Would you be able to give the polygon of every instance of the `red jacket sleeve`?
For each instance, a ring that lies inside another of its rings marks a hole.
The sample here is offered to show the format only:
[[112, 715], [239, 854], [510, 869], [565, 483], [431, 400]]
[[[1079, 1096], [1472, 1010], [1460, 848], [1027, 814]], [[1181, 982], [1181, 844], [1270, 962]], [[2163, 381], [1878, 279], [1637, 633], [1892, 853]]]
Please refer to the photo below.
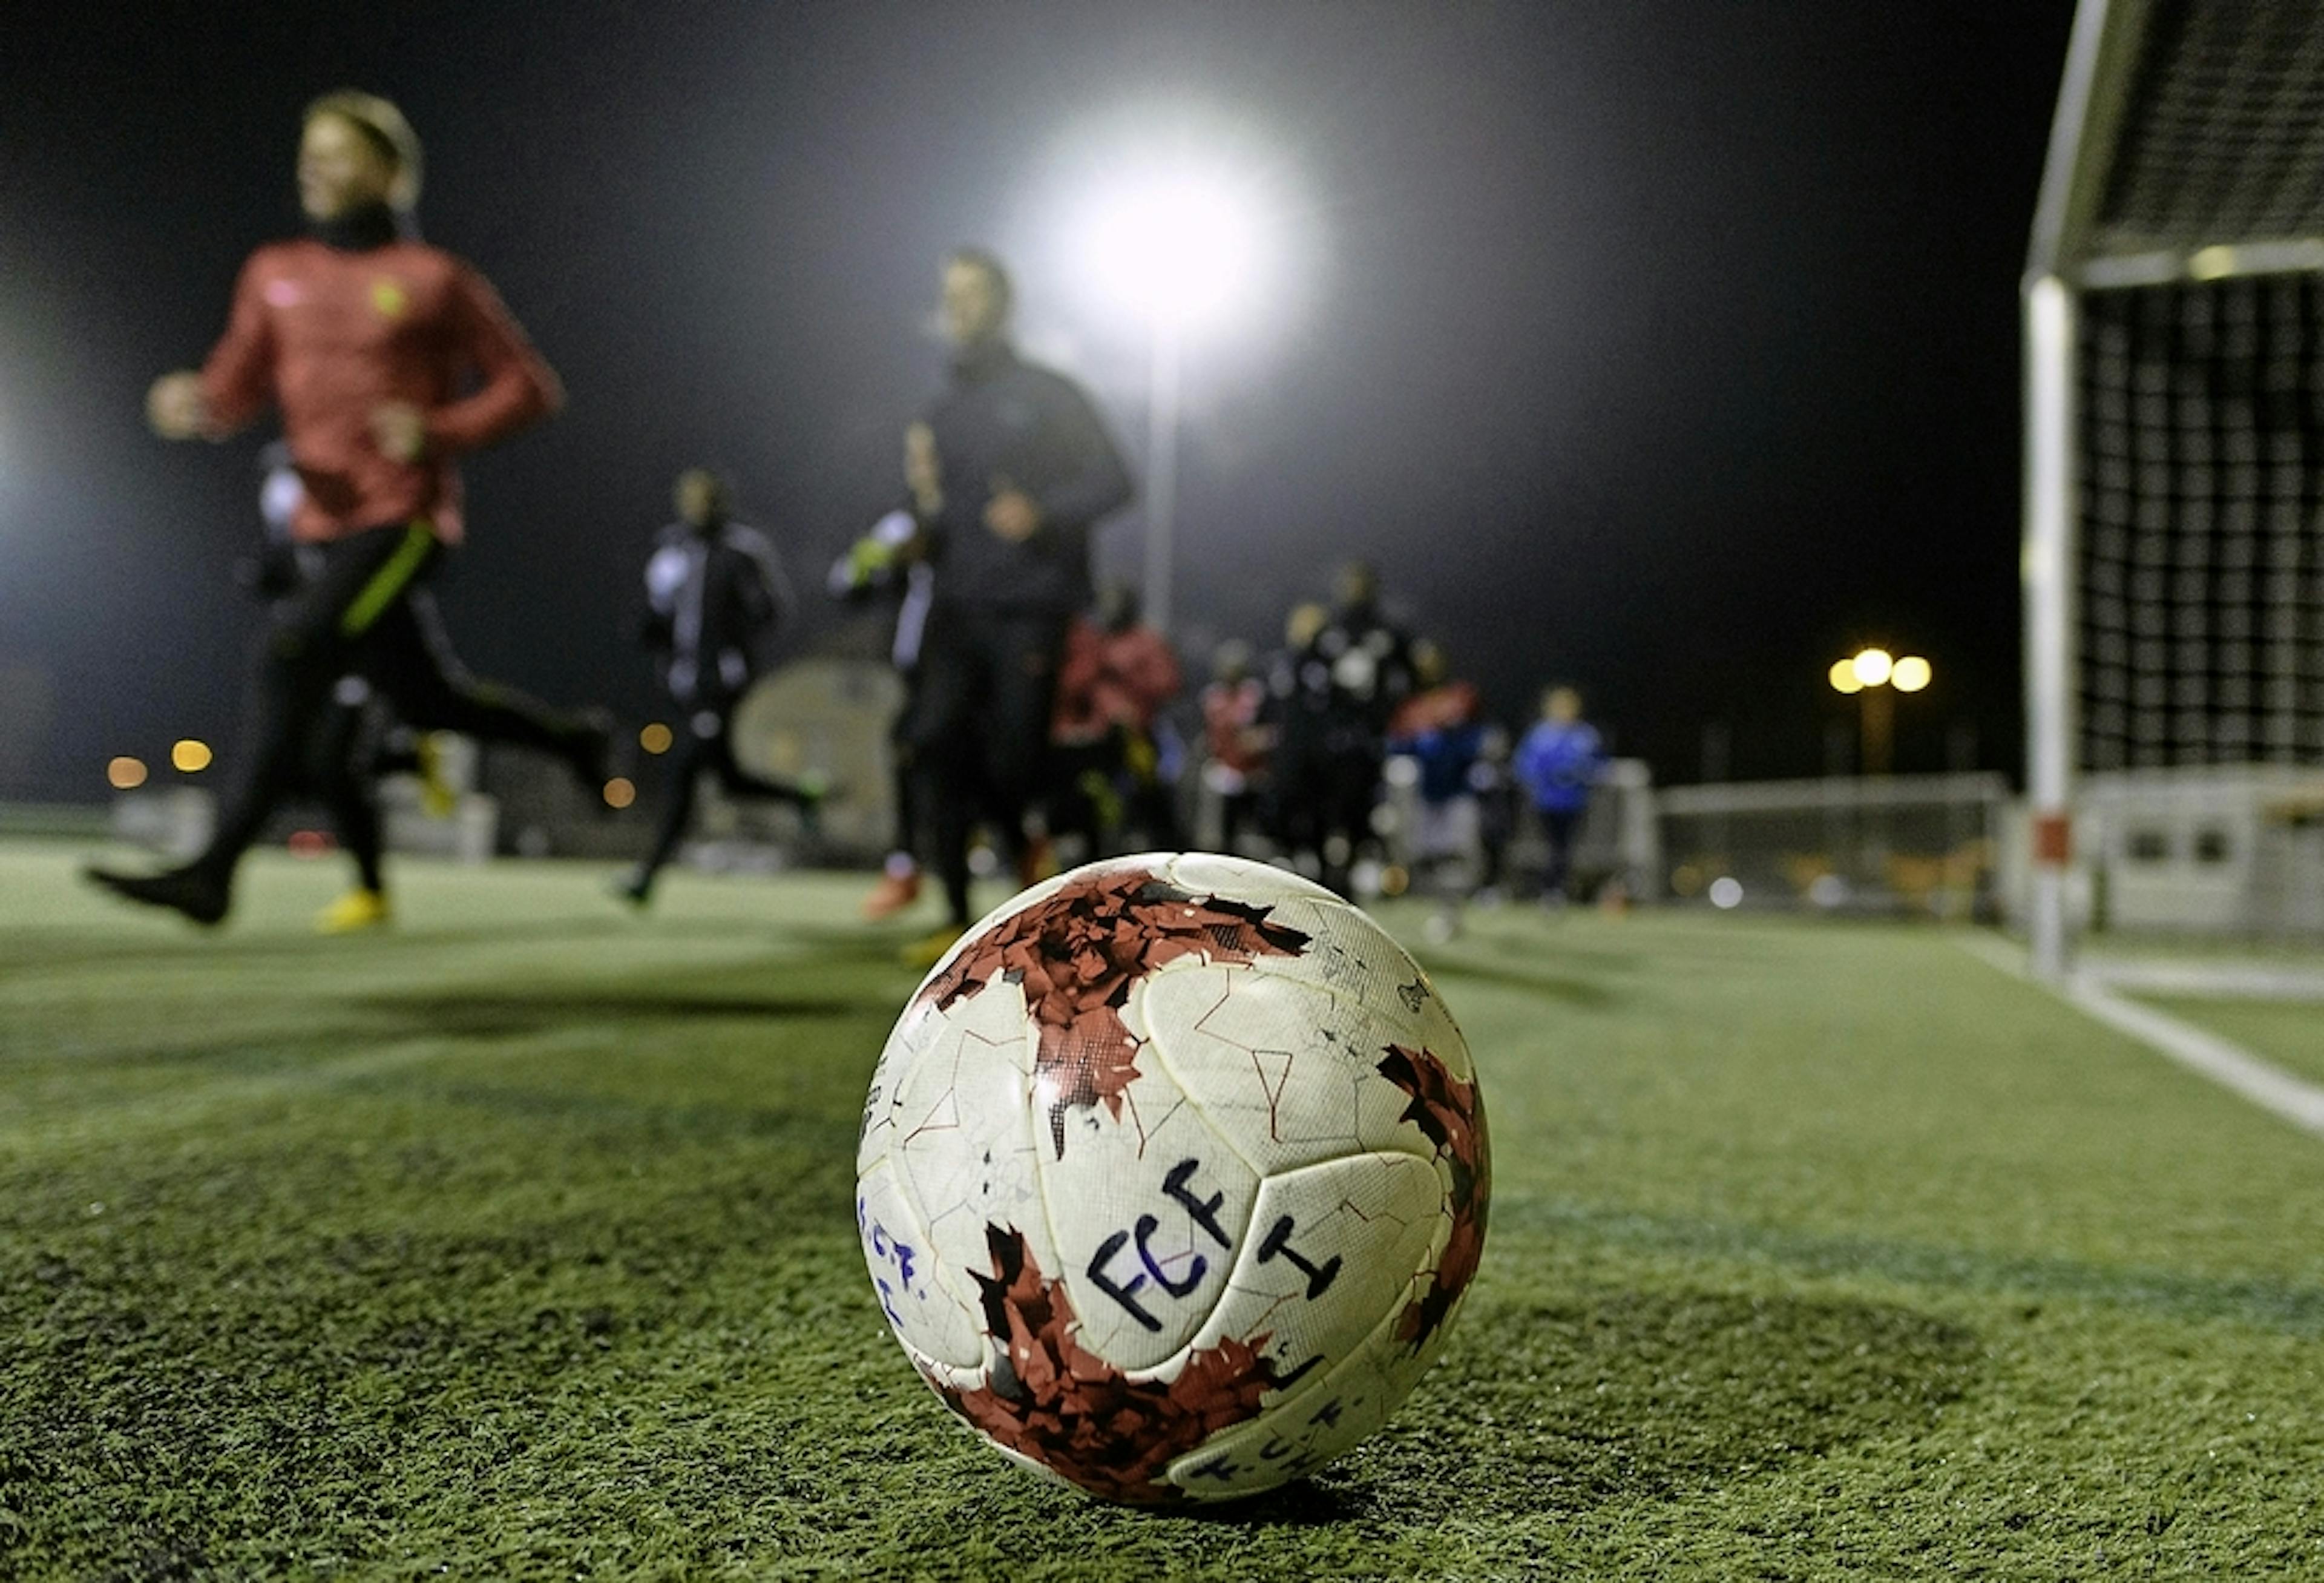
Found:
[[1127, 678], [1150, 715], [1176, 696], [1182, 686], [1182, 675], [1174, 652], [1167, 639], [1149, 629], [1133, 653]]
[[235, 285], [226, 331], [210, 352], [199, 376], [212, 436], [224, 438], [258, 416], [274, 399], [275, 347], [263, 298], [262, 255], [254, 255], [244, 264]]
[[464, 264], [456, 267], [453, 285], [450, 328], [455, 356], [473, 365], [483, 377], [479, 389], [426, 413], [425, 432], [429, 449], [440, 453], [471, 450], [493, 443], [554, 412], [563, 403], [562, 386], [485, 279]]

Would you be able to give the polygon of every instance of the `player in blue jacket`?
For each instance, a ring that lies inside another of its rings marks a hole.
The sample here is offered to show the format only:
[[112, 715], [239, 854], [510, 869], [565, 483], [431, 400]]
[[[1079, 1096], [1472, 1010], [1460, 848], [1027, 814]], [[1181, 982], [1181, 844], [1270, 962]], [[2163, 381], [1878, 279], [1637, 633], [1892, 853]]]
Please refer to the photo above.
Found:
[[1607, 758], [1598, 730], [1581, 718], [1581, 698], [1572, 687], [1555, 686], [1545, 692], [1540, 717], [1523, 738], [1515, 755], [1515, 772], [1538, 815], [1550, 853], [1544, 880], [1544, 901], [1552, 904], [1565, 898], [1574, 836], [1586, 812], [1591, 792], [1603, 772]]

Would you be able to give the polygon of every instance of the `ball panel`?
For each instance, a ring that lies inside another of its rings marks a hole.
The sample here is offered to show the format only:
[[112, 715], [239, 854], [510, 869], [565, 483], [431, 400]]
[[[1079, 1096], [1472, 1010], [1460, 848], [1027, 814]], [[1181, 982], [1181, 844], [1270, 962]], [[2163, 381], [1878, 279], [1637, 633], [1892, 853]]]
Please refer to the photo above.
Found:
[[1028, 1100], [1034, 1061], [1034, 1036], [1012, 995], [977, 996], [930, 1019], [936, 1033], [907, 1063], [890, 1069], [886, 1159], [895, 1172], [898, 1193], [910, 1207], [927, 1241], [927, 1264], [936, 1280], [975, 1312], [979, 1292], [972, 1273], [988, 1268], [987, 1225], [1020, 1229], [1044, 1261], [1056, 1262], [1036, 1157], [1046, 1143], [1037, 1131]]
[[1415, 1280], [1432, 1267], [1450, 1232], [1443, 1173], [1438, 1162], [1406, 1153], [1351, 1155], [1268, 1178], [1262, 1184], [1224, 1296], [1193, 1342], [1197, 1350], [1231, 1337], [1244, 1340], [1269, 1362], [1276, 1390], [1296, 1393], [1370, 1333], [1383, 1319], [1412, 1306]]
[[1374, 1045], [1394, 1042], [1434, 1047], [1464, 1079], [1469, 1074], [1468, 1047], [1426, 970], [1370, 917], [1334, 897], [1325, 902], [1300, 902], [1282, 909], [1283, 921], [1310, 935], [1310, 945], [1293, 974], [1311, 975], [1376, 1023], [1379, 1031]]
[[1332, 891], [1287, 869], [1216, 852], [1147, 855], [1163, 860], [1174, 883], [1196, 893], [1230, 895], [1247, 902], [1267, 904], [1296, 899], [1337, 903], [1341, 899]]
[[1036, 1160], [1058, 1251], [1055, 1277], [1070, 1290], [1082, 1323], [1080, 1341], [1091, 1353], [1124, 1370], [1150, 1368], [1182, 1354], [1224, 1291], [1259, 1190], [1259, 1177], [1219, 1136], [1150, 1058], [1140, 1059], [1141, 1075], [1123, 1091], [1119, 1116], [1102, 1105], [1072, 1111], [1061, 1155], [1037, 1150]]
[[944, 1280], [937, 1273], [933, 1247], [912, 1207], [899, 1190], [890, 1163], [881, 1158], [859, 1178], [856, 1202], [859, 1235], [881, 1308], [899, 1338], [911, 1353], [964, 1367], [982, 1364], [987, 1353], [982, 1319], [971, 1305], [975, 1293], [972, 1282]]
[[1369, 1149], [1428, 1153], [1426, 1142], [1400, 1120], [1407, 1097], [1376, 1070], [1382, 1053], [1380, 1018], [1303, 974], [1299, 965], [1272, 962], [1240, 969], [1189, 962], [1156, 975], [1135, 990], [1125, 1015], [1145, 1043], [1143, 1060], [1198, 1103], [1215, 1131], [1261, 1172], [1285, 1171]]
[[1293, 1393], [1264, 1405], [1259, 1414], [1224, 1430], [1170, 1463], [1159, 1481], [1195, 1501], [1228, 1500], [1258, 1494], [1316, 1470], [1377, 1431], [1405, 1400], [1441, 1352], [1445, 1338], [1442, 1330], [1416, 1347], [1399, 1334], [1401, 1312], [1392, 1312], [1339, 1361]]

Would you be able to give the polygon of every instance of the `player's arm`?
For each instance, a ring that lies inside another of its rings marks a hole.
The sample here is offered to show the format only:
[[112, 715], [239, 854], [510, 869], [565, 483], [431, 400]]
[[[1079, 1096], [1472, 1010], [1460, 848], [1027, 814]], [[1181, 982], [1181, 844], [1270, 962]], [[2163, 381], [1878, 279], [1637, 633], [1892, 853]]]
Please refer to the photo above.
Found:
[[742, 552], [745, 570], [743, 595], [745, 606], [754, 625], [770, 629], [788, 622], [796, 606], [788, 579], [773, 547], [763, 536], [753, 532], [737, 535], [737, 548]]
[[494, 443], [557, 412], [565, 399], [560, 383], [486, 281], [464, 264], [456, 270], [452, 290], [450, 330], [456, 354], [477, 369], [482, 384], [469, 394], [420, 414], [420, 437], [423, 451], [439, 453], [471, 450]]
[[1054, 385], [1048, 417], [1056, 426], [1056, 453], [1061, 461], [1057, 476], [1043, 484], [1037, 505], [1043, 523], [1083, 528], [1128, 504], [1135, 493], [1127, 467], [1094, 409], [1078, 389], [1061, 379]]
[[199, 371], [179, 371], [161, 375], [149, 390], [147, 403], [148, 423], [162, 438], [223, 440], [257, 416], [272, 401], [274, 349], [272, 330], [263, 302], [257, 258], [244, 266], [235, 291], [227, 328]]

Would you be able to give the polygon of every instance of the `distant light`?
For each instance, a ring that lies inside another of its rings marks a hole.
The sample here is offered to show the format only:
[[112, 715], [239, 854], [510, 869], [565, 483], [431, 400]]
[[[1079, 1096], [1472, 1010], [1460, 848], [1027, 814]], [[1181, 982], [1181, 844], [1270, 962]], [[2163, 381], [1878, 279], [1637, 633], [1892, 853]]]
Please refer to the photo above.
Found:
[[1808, 887], [1808, 898], [1816, 906], [1829, 910], [1841, 906], [1848, 899], [1849, 888], [1846, 881], [1840, 875], [1826, 873], [1816, 877]]
[[627, 809], [636, 801], [636, 791], [633, 783], [625, 777], [616, 776], [606, 782], [603, 789], [603, 798], [607, 806], [616, 810]]
[[1858, 682], [1866, 687], [1877, 687], [1887, 682], [1892, 673], [1894, 662], [1887, 651], [1877, 648], [1868, 648], [1858, 653], [1850, 662]]
[[332, 838], [326, 832], [311, 829], [295, 830], [287, 839], [286, 846], [291, 855], [301, 859], [312, 859], [323, 856], [333, 849], [334, 844]]
[[2222, 245], [2204, 247], [2194, 254], [2188, 259], [2187, 273], [2191, 279], [2199, 281], [2215, 280], [2232, 274], [2236, 267], [2236, 253], [2234, 247]]
[[1712, 882], [1709, 888], [1708, 896], [1712, 905], [1722, 910], [1730, 910], [1739, 905], [1743, 898], [1743, 888], [1739, 882], [1731, 876], [1721, 876]]
[[1175, 171], [1120, 191], [1091, 218], [1086, 235], [1085, 267], [1105, 286], [1157, 318], [1182, 320], [1214, 317], [1250, 292], [1262, 271], [1261, 231], [1257, 205], [1240, 187], [1215, 177]]
[[674, 738], [670, 727], [660, 722], [651, 722], [643, 727], [639, 733], [640, 746], [648, 754], [658, 755], [668, 752], [673, 744]]
[[143, 784], [148, 777], [148, 770], [143, 761], [134, 757], [124, 755], [110, 759], [106, 770], [106, 777], [110, 785], [118, 790], [130, 790]]
[[1908, 655], [1896, 660], [1890, 679], [1892, 686], [1901, 692], [1916, 692], [1929, 686], [1932, 679], [1932, 668], [1925, 658]]
[[213, 753], [208, 745], [197, 739], [180, 739], [171, 749], [171, 761], [173, 767], [181, 773], [193, 773], [206, 769], [213, 761]]
[[1861, 690], [1865, 684], [1857, 677], [1854, 661], [1845, 659], [1833, 663], [1828, 674], [1831, 686], [1841, 694], [1853, 694]]

